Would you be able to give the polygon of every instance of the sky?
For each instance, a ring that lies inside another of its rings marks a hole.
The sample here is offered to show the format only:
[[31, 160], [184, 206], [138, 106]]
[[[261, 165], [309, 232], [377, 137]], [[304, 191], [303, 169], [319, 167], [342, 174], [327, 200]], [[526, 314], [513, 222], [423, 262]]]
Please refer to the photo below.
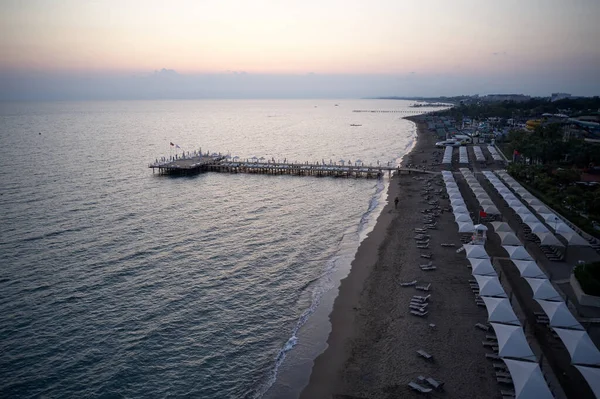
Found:
[[498, 93], [521, 93], [546, 96], [553, 92], [567, 92], [577, 95], [600, 95], [600, 1], [596, 0], [441, 0], [412, 1], [394, 0], [237, 0], [0, 0], [0, 99], [250, 98], [425, 96]]

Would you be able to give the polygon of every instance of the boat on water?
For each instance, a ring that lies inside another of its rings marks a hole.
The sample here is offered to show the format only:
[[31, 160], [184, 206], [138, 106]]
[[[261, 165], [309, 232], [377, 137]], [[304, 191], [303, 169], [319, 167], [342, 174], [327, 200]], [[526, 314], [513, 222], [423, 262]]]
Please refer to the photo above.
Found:
[[350, 126], [357, 127], [363, 126], [360, 124], [350, 124]]

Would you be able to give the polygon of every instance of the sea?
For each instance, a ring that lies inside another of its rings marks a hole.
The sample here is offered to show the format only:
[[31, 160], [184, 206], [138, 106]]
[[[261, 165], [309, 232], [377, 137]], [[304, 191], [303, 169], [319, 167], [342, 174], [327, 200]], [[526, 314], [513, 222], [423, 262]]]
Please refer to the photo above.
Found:
[[215, 173], [173, 177], [153, 173], [147, 166], [157, 159], [197, 151], [288, 162], [335, 162], [396, 165], [415, 143], [416, 127], [399, 113], [352, 112], [356, 110], [414, 110], [408, 100], [177, 100], [169, 101], [133, 101], [0, 103], [0, 398], [152, 398], [175, 397], [206, 398], [296, 398], [308, 382], [314, 358], [324, 350], [330, 329], [328, 317], [341, 280], [347, 275], [359, 244], [373, 227], [385, 203], [389, 179], [368, 179]]

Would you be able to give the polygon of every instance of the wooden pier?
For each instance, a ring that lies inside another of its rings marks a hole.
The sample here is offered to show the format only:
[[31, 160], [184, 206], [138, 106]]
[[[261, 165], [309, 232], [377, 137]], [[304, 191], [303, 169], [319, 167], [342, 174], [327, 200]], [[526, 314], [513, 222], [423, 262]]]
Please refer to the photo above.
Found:
[[210, 171], [228, 173], [248, 173], [274, 175], [292, 175], [301, 176], [361, 178], [380, 178], [387, 172], [390, 176], [393, 171], [400, 173], [421, 173], [436, 174], [440, 173], [414, 168], [404, 168], [386, 165], [366, 166], [361, 164], [347, 165], [332, 163], [328, 164], [322, 163], [302, 163], [243, 161], [230, 160], [227, 156], [212, 154], [195, 155], [167, 159], [163, 158], [148, 166], [160, 174], [169, 174], [180, 175], [201, 173]]

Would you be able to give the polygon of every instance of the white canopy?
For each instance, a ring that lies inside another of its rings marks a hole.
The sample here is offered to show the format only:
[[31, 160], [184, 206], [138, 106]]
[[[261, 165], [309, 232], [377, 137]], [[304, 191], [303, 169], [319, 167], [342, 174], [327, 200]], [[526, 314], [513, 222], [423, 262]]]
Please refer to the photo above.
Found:
[[501, 244], [504, 245], [508, 245], [512, 246], [515, 245], [522, 245], [522, 243], [521, 242], [513, 232], [497, 232], [497, 233], [501, 240]]
[[480, 205], [484, 206], [485, 205], [494, 205], [494, 204], [491, 199], [483, 199], [479, 201]]
[[451, 200], [451, 204], [453, 207], [460, 206], [466, 207], [464, 200], [461, 198], [456, 198]]
[[549, 388], [544, 378], [538, 363], [507, 359], [504, 358], [503, 360], [507, 366], [512, 377], [515, 390], [515, 399], [528, 399], [532, 398], [539, 399], [555, 399]]
[[528, 343], [521, 325], [508, 325], [495, 323], [491, 323], [498, 340], [498, 356], [503, 357], [514, 358], [533, 361], [537, 360]]
[[478, 224], [474, 226], [477, 231], [488, 231], [488, 229], [485, 225], [481, 224]]
[[472, 190], [475, 194], [480, 193], [484, 193], [486, 192], [483, 188], [479, 186], [479, 187], [472, 188]]
[[537, 221], [538, 222], [526, 222], [530, 229], [533, 233], [542, 232], [549, 232], [548, 228], [543, 224], [541, 222]]
[[449, 196], [450, 199], [462, 199], [462, 195], [458, 192], [452, 192], [454, 193], [450, 193]]
[[483, 205], [482, 207], [483, 209], [487, 214], [498, 215], [500, 214], [500, 211], [493, 205]]
[[476, 279], [479, 286], [480, 293], [479, 293], [482, 297], [486, 296], [499, 297], [507, 297], [507, 296], [497, 277], [493, 276], [483, 276], [475, 275], [475, 279]]
[[587, 332], [578, 330], [572, 330], [557, 328], [553, 329], [557, 333], [570, 354], [572, 364], [589, 365], [600, 366], [600, 352], [591, 340]]
[[549, 213], [551, 212], [546, 206], [542, 205], [537, 205], [532, 207], [537, 213], [541, 214], [545, 213]]
[[545, 278], [524, 278], [530, 286], [533, 292], [533, 298], [538, 299], [552, 301], [561, 301], [563, 300], [559, 293], [554, 288], [549, 280]]
[[453, 212], [456, 213], [469, 213], [465, 206], [457, 206], [455, 207], [453, 207]]
[[503, 245], [503, 247], [508, 253], [511, 260], [533, 260], [533, 259], [526, 250], [523, 246], [515, 246]]
[[540, 245], [547, 246], [557, 246], [564, 247], [564, 245], [550, 232], [536, 232], [535, 234], [539, 237], [540, 241]]
[[489, 259], [467, 258], [470, 263], [472, 267], [472, 275], [480, 275], [497, 276], [497, 274], [491, 263]]
[[570, 233], [560, 232], [558, 233], [566, 239], [569, 246], [588, 246], [591, 244], [582, 237], [576, 233]]
[[458, 232], [461, 233], [471, 233], [475, 231], [474, 225], [473, 225], [472, 221], [468, 221], [470, 222], [458, 222]]
[[516, 266], [519, 270], [522, 277], [527, 278], [525, 277], [536, 278], [545, 278], [547, 277], [543, 271], [538, 266], [535, 261], [519, 260], [511, 260]]
[[553, 229], [554, 229], [556, 233], [574, 233], [574, 230], [569, 226], [565, 223], [561, 221], [557, 222], [559, 223], [555, 223], [549, 222], [549, 226]]
[[584, 330], [583, 326], [576, 320], [567, 307], [564, 302], [559, 302], [536, 299], [550, 320], [550, 327], [567, 328], [580, 330]]
[[555, 223], [559, 223], [562, 222], [561, 220], [556, 214], [552, 213], [540, 213], [540, 217], [542, 217], [546, 223], [551, 224], [549, 225], [554, 226]]
[[466, 244], [462, 246], [464, 247], [467, 258], [489, 259], [489, 256], [485, 250], [484, 245], [478, 245]]
[[526, 214], [527, 214], [531, 213], [529, 209], [525, 206], [522, 204], [515, 206], [511, 206], [511, 210], [512, 208], [516, 213], [521, 214], [521, 213]]
[[[517, 317], [513, 310], [510, 302], [508, 298], [482, 297], [487, 309], [488, 315], [488, 321], [492, 323], [501, 323], [508, 324], [516, 326], [520, 326], [520, 322]], [[498, 335], [498, 332], [495, 333]]]
[[509, 189], [504, 186], [505, 187], [496, 187], [497, 191], [501, 194], [508, 194], [512, 192]]
[[509, 223], [503, 222], [491, 222], [491, 226], [492, 225], [494, 230], [496, 233], [501, 232], [513, 232], [513, 231], [508, 224]]
[[446, 187], [448, 188], [453, 187], [455, 187], [456, 189], [457, 185], [454, 181], [450, 181], [446, 183]]
[[594, 394], [596, 398], [600, 398], [600, 368], [595, 368], [583, 366], [575, 365], [575, 366], [580, 372], [584, 378], [587, 382]]
[[520, 217], [522, 221], [526, 223], [531, 222], [539, 222], [539, 219], [532, 213], [528, 211], [519, 213], [516, 214]]
[[456, 213], [455, 216], [455, 220], [457, 223], [462, 222], [468, 222], [472, 223], [472, 220], [469, 214], [463, 213]]
[[510, 199], [505, 198], [506, 201], [508, 205], [512, 207], [515, 206], [522, 206], [522, 202], [520, 200], [509, 198]]
[[530, 204], [528, 205], [532, 206], [543, 205], [538, 199], [534, 198], [530, 199], [525, 200]]
[[447, 190], [448, 195], [459, 193], [460, 195], [460, 190], [456, 187], [448, 187]]

